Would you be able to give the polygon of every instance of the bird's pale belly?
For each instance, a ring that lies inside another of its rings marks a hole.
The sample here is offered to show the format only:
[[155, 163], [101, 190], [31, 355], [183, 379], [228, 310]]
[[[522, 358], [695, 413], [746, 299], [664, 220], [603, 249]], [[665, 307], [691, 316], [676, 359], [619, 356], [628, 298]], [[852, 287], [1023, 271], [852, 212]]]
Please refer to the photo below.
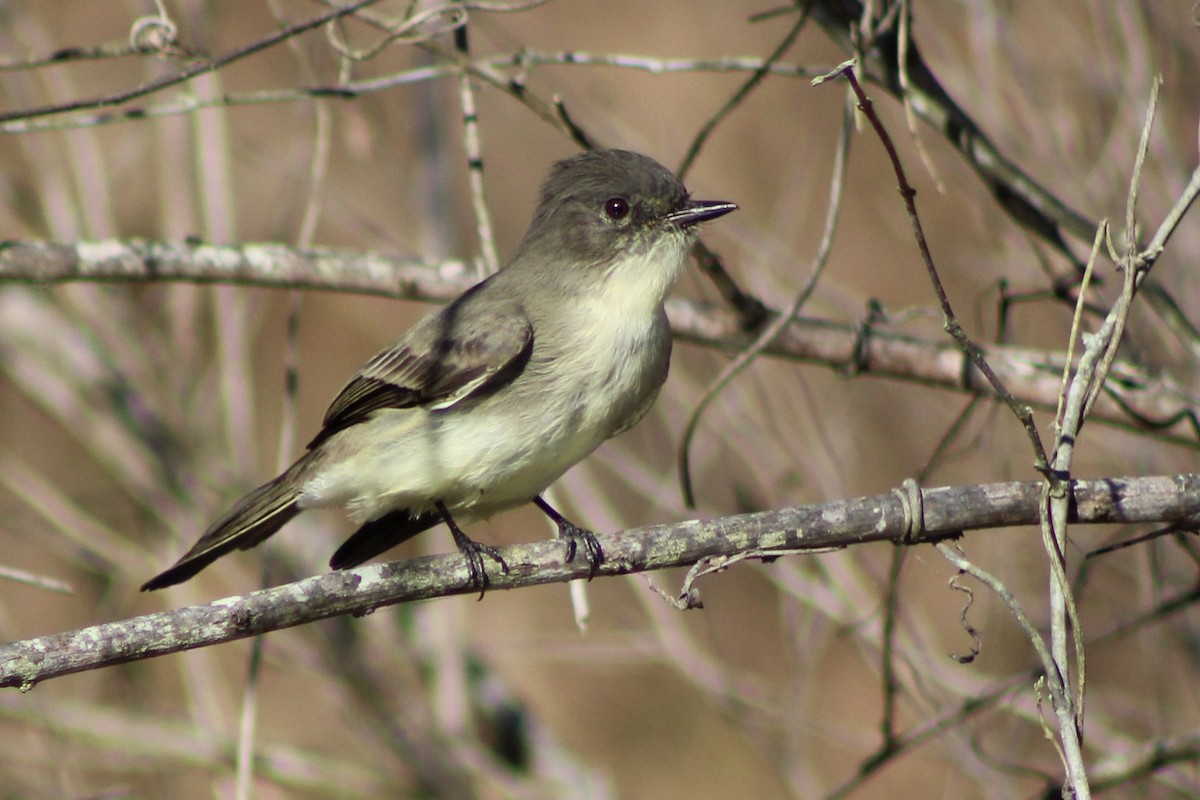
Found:
[[[634, 422], [654, 399], [662, 380], [648, 380], [644, 370], [615, 369], [604, 372], [605, 379], [628, 383], [613, 395], [622, 399], [616, 404], [585, 403], [582, 399], [597, 389], [584, 380], [568, 386], [529, 382], [544, 387], [537, 393], [517, 391], [517, 396], [487, 398], [468, 409], [453, 407], [439, 411], [396, 409], [379, 411], [369, 420], [339, 434], [355, 440], [329, 450], [331, 455], [305, 484], [300, 503], [302, 507], [345, 505], [353, 521], [362, 523], [398, 509], [427, 512], [437, 500], [466, 517], [482, 517], [529, 501], [605, 440]], [[339, 451], [352, 454], [342, 460], [335, 456]]]

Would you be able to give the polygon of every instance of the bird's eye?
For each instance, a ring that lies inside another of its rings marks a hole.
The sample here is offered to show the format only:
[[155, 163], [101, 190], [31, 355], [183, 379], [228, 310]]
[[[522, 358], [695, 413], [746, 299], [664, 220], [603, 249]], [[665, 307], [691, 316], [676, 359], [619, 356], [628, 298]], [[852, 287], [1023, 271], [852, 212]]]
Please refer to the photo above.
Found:
[[614, 197], [605, 201], [604, 206], [604, 212], [611, 220], [620, 220], [627, 216], [630, 209], [628, 201], [620, 197]]

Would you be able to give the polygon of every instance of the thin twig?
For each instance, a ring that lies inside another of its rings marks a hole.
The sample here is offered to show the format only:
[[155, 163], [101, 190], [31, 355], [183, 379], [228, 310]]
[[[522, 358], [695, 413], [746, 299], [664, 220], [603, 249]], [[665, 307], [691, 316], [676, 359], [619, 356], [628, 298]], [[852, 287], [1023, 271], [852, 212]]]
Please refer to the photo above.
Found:
[[[480, 250], [479, 278], [483, 278], [497, 271], [500, 266], [491, 217], [486, 200], [480, 128], [470, 73], [463, 71], [458, 78], [458, 90], [463, 128], [463, 145], [467, 159], [469, 192], [475, 218]], [[466, 21], [454, 31], [455, 48], [465, 59], [469, 57], [468, 29]]]
[[1048, 471], [1048, 460], [1029, 407], [1018, 402], [991, 368], [982, 352], [969, 338], [957, 320], [931, 255], [915, 204], [915, 191], [908, 182], [902, 164], [889, 135], [874, 110], [872, 103], [863, 90], [854, 73], [854, 61], [839, 66], [838, 72], [847, 78], [858, 99], [859, 106], [872, 126], [884, 147], [894, 171], [921, 257], [935, 291], [944, 319], [944, 328], [954, 339], [992, 386], [995, 391], [1023, 425], [1034, 451], [1036, 469], [1044, 474]]
[[693, 139], [677, 171], [678, 176], [683, 180], [698, 157], [705, 143], [722, 120], [738, 107], [769, 74], [771, 65], [778, 61], [791, 47], [803, 29], [808, 17], [807, 4], [797, 16], [793, 26], [763, 63], [733, 94], [726, 102], [703, 126]]
[[66, 113], [82, 110], [104, 108], [122, 104], [186, 82], [198, 76], [216, 71], [232, 63], [272, 47], [282, 41], [320, 27], [331, 21], [353, 14], [379, 0], [359, 0], [349, 5], [337, 7], [330, 11], [287, 27], [279, 31], [219, 56], [133, 88], [107, 95], [45, 106], [11, 111], [0, 111], [0, 123]]
[[827, 210], [820, 242], [809, 268], [809, 278], [794, 299], [789, 308], [768, 325], [746, 349], [742, 350], [732, 362], [725, 366], [717, 377], [712, 381], [691, 413], [678, 449], [677, 466], [684, 502], [689, 507], [696, 506], [691, 478], [690, 451], [691, 444], [705, 409], [739, 374], [761, 354], [791, 325], [815, 289], [829, 258], [840, 212], [845, 185], [845, 174], [853, 124], [851, 107], [848, 101], [844, 111], [839, 140], [834, 155]]
[[1090, 796], [1086, 773], [1082, 771], [1082, 758], [1080, 753], [1078, 737], [1066, 735], [1065, 731], [1074, 730], [1075, 720], [1071, 710], [1073, 706], [1065, 676], [1059, 673], [1057, 666], [1040, 633], [1025, 613], [1015, 597], [1002, 582], [966, 559], [956, 547], [939, 542], [937, 546], [939, 552], [957, 568], [975, 578], [985, 585], [1005, 604], [1028, 638], [1042, 663], [1044, 680], [1050, 691], [1055, 713], [1058, 719], [1061, 745], [1066, 748], [1065, 759], [1068, 772], [1068, 782], [1077, 800], [1087, 800]]

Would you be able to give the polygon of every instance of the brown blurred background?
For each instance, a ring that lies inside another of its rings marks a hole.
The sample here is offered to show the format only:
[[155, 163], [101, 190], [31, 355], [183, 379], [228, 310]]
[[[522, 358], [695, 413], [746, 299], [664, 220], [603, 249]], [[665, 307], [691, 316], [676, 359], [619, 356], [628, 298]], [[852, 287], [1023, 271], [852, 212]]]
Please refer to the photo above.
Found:
[[[1055, 788], [1061, 767], [1039, 724], [1032, 649], [1004, 608], [977, 585], [970, 619], [983, 637], [979, 658], [963, 666], [946, 656], [968, 651], [952, 569], [935, 551], [878, 545], [760, 565], [745, 563], [701, 581], [704, 610], [675, 612], [647, 584], [675, 592], [682, 573], [598, 580], [586, 586], [591, 623], [580, 633], [565, 586], [447, 599], [269, 635], [257, 684], [254, 797], [813, 798], [836, 792], [881, 748], [883, 618], [896, 568], [896, 734], [932, 733], [850, 791], [852, 797], [1028, 797]], [[428, 309], [418, 304], [343, 294], [161, 284], [117, 285], [0, 286], [0, 564], [71, 582], [71, 596], [0, 581], [0, 640], [11, 641], [253, 590], [261, 584], [265, 549], [271, 582], [319, 571], [351, 526], [339, 513], [305, 514], [262, 549], [225, 559], [189, 584], [147, 597], [137, 585], [174, 560], [227, 504], [299, 452], [344, 379]], [[470, 261], [480, 252], [468, 187], [458, 78], [445, 76], [339, 99], [301, 97], [188, 111], [187, 101], [335, 84], [340, 63], [320, 30], [124, 106], [177, 113], [98, 125], [95, 109], [36, 118], [0, 138], [0, 237], [94, 242], [108, 237], [301, 244]], [[929, 1], [913, 3], [915, 40], [946, 89], [1012, 160], [1086, 217], [1121, 219], [1153, 76], [1164, 80], [1137, 207], [1144, 228], [1153, 231], [1195, 168], [1200, 38], [1190, 3]], [[570, 517], [600, 531], [885, 492], [926, 467], [970, 398], [942, 390], [764, 358], [710, 405], [692, 449], [699, 509], [683, 507], [674, 458], [686, 418], [729, 355], [680, 343], [667, 386], [649, 418], [567, 474], [553, 494]], [[50, 681], [27, 694], [0, 692], [0, 797], [235, 797], [234, 762], [252, 644], [243, 642]], [[774, 308], [785, 308], [807, 279], [825, 216], [846, 85], [773, 74], [717, 126], [686, 179], [695, 196], [742, 206], [703, 234], [741, 286]], [[981, 342], [996, 340], [999, 291], [1044, 293], [1071, 265], [1015, 225], [936, 130], [917, 124], [924, 164], [896, 101], [870, 87], [913, 181], [930, 245], [964, 326]], [[768, 56], [796, 20], [767, 3], [553, 1], [509, 12], [472, 11], [469, 38], [473, 58], [564, 51], [691, 60]], [[804, 315], [858, 322], [877, 299], [903, 333], [938, 340], [941, 321], [879, 141], [864, 128], [853, 136], [844, 205], [829, 265]], [[1196, 612], [1189, 607], [1088, 649], [1088, 751], [1096, 772], [1199, 727]], [[750, 72], [686, 70], [659, 75], [619, 65], [530, 66], [525, 88], [544, 100], [560, 96], [573, 121], [604, 145], [640, 150], [672, 167]], [[60, 1], [0, 7], [0, 109], [10, 112], [124, 91], [191, 62], [148, 54], [35, 67], [22, 62], [68, 48], [122, 42], [153, 3]], [[502, 261], [524, 232], [544, 170], [577, 146], [509, 95], [475, 81], [487, 197]], [[1197, 563], [1170, 539], [1080, 565], [1082, 552], [1141, 531], [1075, 528], [1072, 567], [1087, 638], [1093, 639], [1194, 585]], [[969, 416], [924, 478], [927, 486], [1036, 479], [1027, 439], [1007, 410], [986, 403]], [[182, 46], [198, 57], [223, 54], [323, 11], [318, 3], [167, 3]], [[1080, 445], [1076, 476], [1168, 474], [1195, 470], [1196, 450], [1109, 426], [1089, 425]], [[962, 542], [968, 557], [1006, 581], [1038, 625], [1046, 620], [1046, 565], [1037, 530], [973, 533]], [[1159, 318], [1137, 305], [1123, 357], [1191, 386], [1195, 363]], [[1047, 296], [1010, 312], [1007, 341], [1034, 349], [1065, 350], [1072, 308]], [[1184, 312], [1200, 319], [1197, 225], [1185, 221], [1154, 272]], [[1116, 783], [1112, 796], [1187, 797], [1200, 791], [1194, 759]], [[444, 62], [422, 48], [398, 41], [348, 70], [355, 81]], [[780, 60], [818, 74], [848, 57], [812, 22]], [[474, 537], [501, 545], [550, 535], [539, 513], [520, 509], [472, 529]], [[284, 386], [288, 315], [298, 308], [298, 389], [291, 421]], [[437, 528], [393, 556], [449, 550], [449, 536]], [[678, 293], [719, 303], [712, 285], [692, 271]], [[352, 20], [340, 30], [356, 48], [378, 42], [379, 32]], [[516, 767], [497, 754], [502, 734], [522, 744]], [[399, 19], [408, 4], [378, 3], [372, 13]], [[1069, 241], [1076, 258], [1085, 259], [1090, 242]], [[1035, 410], [1047, 437], [1052, 414]], [[1108, 289], [1121, 281], [1102, 263]]]

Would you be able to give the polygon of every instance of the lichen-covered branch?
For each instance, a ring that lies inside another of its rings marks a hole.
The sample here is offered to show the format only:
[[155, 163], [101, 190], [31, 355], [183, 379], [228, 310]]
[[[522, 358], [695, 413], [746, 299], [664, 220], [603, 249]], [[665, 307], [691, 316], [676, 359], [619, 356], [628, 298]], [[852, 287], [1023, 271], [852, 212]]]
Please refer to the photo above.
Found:
[[[48, 678], [225, 642], [340, 615], [363, 615], [388, 605], [476, 591], [460, 555], [440, 555], [334, 572], [244, 595], [0, 646], [0, 687], [28, 688]], [[741, 515], [642, 528], [598, 536], [606, 557], [597, 575], [617, 575], [691, 565], [751, 552], [764, 559], [811, 550], [827, 550], [880, 540], [906, 545], [934, 542], [961, 535], [962, 531], [1037, 524], [1042, 486], [1041, 481], [922, 489], [918, 508], [905, 492]], [[1185, 522], [1200, 519], [1200, 474], [1074, 481], [1073, 523]], [[568, 581], [588, 576], [589, 565], [582, 559], [567, 563], [561, 541], [542, 541], [500, 549], [511, 570], [491, 573], [491, 591]]]

